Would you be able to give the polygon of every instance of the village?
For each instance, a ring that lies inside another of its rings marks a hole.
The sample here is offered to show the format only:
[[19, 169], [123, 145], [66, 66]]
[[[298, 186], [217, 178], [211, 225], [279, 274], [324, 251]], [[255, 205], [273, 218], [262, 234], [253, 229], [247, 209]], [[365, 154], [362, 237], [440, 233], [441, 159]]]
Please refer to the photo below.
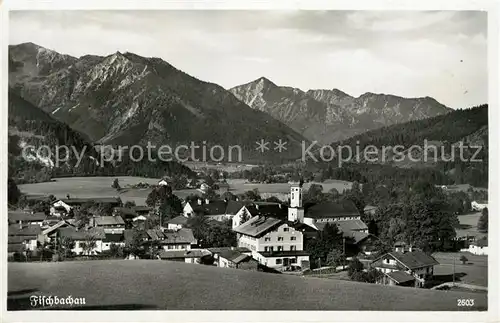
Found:
[[[168, 178], [164, 178], [151, 188], [149, 205], [136, 205], [116, 197], [81, 198], [73, 196], [42, 198], [48, 209], [44, 212], [27, 207], [9, 211], [8, 247], [9, 261], [31, 262], [36, 261], [59, 261], [115, 259], [149, 259], [153, 261], [172, 261], [253, 271], [335, 279], [348, 279], [377, 284], [438, 289], [458, 288], [459, 275], [455, 268], [460, 263], [465, 267], [469, 258], [477, 257], [487, 263], [487, 238], [466, 234], [455, 237], [462, 246], [458, 253], [440, 253], [440, 258], [414, 246], [411, 241], [397, 241], [389, 246], [381, 244], [380, 239], [369, 230], [369, 224], [361, 219], [376, 212], [378, 207], [367, 205], [361, 212], [350, 199], [304, 204], [304, 182], [300, 179], [289, 181], [288, 201], [271, 198], [261, 200], [247, 196], [231, 196], [228, 183], [218, 183], [216, 195], [208, 184], [202, 181], [193, 185], [199, 193], [181, 199], [175, 196]], [[477, 284], [463, 284], [459, 287], [482, 292], [487, 289], [484, 282]], [[471, 208], [479, 212], [487, 209], [487, 201], [472, 201]], [[175, 216], [164, 208], [180, 203], [181, 211]], [[206, 238], [206, 231], [210, 223], [215, 227], [210, 234], [216, 238]], [[453, 262], [453, 275], [442, 275], [444, 265], [449, 273], [451, 269], [450, 258]], [[27, 205], [39, 204], [41, 197], [32, 197]], [[328, 257], [315, 257], [326, 248]], [[442, 190], [454, 190], [452, 186], [442, 186]], [[171, 215], [169, 219], [161, 219], [167, 213]], [[435, 279], [446, 276], [447, 280]]]

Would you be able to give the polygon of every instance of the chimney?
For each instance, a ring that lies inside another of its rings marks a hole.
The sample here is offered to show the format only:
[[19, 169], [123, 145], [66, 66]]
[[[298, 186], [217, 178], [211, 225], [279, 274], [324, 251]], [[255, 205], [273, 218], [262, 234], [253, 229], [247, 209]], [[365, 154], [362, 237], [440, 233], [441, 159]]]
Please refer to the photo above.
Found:
[[19, 221], [19, 229], [22, 229], [23, 227], [23, 226], [22, 223], [23, 225], [22, 221]]
[[411, 244], [408, 249], [409, 252], [413, 252], [413, 247]]
[[198, 205], [202, 205], [202, 200], [200, 199], [197, 200]]
[[205, 204], [209, 204], [209, 202], [210, 202], [208, 198], [205, 199]]

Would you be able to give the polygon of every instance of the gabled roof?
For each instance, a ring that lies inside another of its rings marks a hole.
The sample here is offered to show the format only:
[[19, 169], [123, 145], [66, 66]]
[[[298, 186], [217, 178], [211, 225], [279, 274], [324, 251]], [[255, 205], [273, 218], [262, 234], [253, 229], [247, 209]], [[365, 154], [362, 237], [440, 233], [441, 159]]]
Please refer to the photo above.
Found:
[[25, 212], [19, 211], [9, 211], [8, 214], [8, 220], [11, 222], [17, 222], [21, 221], [26, 222], [39, 222], [45, 220], [47, 216], [46, 215], [45, 213], [39, 212], [33, 214]]
[[120, 216], [102, 216], [98, 217], [95, 217], [94, 219], [96, 227], [97, 226], [117, 225], [123, 225], [125, 224], [123, 218]]
[[77, 228], [70, 226], [62, 228], [59, 229], [59, 235], [62, 237], [66, 237], [70, 238], [74, 240], [85, 240], [90, 236], [94, 237], [97, 240], [102, 240], [106, 238], [106, 236], [103, 228], [101, 228], [95, 227], [88, 230], [78, 230]]
[[388, 254], [390, 255], [401, 263], [408, 268], [411, 269], [436, 265], [440, 264], [432, 257], [421, 251], [413, 251], [411, 252], [402, 253], [398, 252], [392, 252]]
[[354, 219], [356, 220], [345, 220], [335, 221], [334, 223], [338, 226], [339, 230], [343, 232], [354, 231], [358, 231], [367, 230], [368, 228], [366, 224], [363, 221], [359, 219]]
[[306, 217], [315, 218], [329, 218], [344, 217], [348, 217], [361, 216], [358, 210], [352, 201], [348, 200], [343, 200], [338, 202], [322, 202], [314, 205], [308, 208], [306, 212]]
[[343, 236], [347, 238], [352, 238], [354, 243], [354, 244], [358, 244], [371, 236], [373, 236], [368, 233], [356, 231], [350, 231], [346, 232], [343, 232]]
[[286, 219], [288, 216], [288, 208], [280, 203], [270, 202], [253, 202], [245, 206], [252, 216], [262, 216], [278, 218], [282, 219]]
[[233, 201], [231, 200], [227, 202], [226, 212], [225, 213], [229, 215], [237, 215], [235, 214], [241, 210], [241, 208], [246, 204], [240, 201]]
[[394, 272], [386, 273], [385, 273], [389, 278], [393, 280], [397, 283], [399, 284], [415, 280], [415, 278], [409, 274], [403, 271], [392, 271]]
[[44, 235], [47, 235], [64, 226], [75, 226], [69, 222], [70, 221], [62, 220], [42, 231], [43, 236]]
[[226, 259], [236, 264], [238, 264], [244, 261], [246, 261], [252, 258], [251, 256], [240, 252], [236, 250], [230, 250], [232, 249], [220, 252], [219, 257]]
[[187, 222], [188, 218], [182, 215], [180, 215], [171, 219], [166, 223], [171, 224], [185, 225]]
[[140, 206], [132, 206], [132, 209], [137, 213], [146, 213], [150, 212], [153, 208], [148, 206], [142, 205], [138, 205]]
[[165, 237], [162, 243], [169, 244], [175, 244], [184, 243], [197, 244], [197, 240], [195, 238], [191, 229], [186, 228], [182, 228], [182, 229], [175, 231], [171, 231], [167, 230], [163, 232], [163, 233]]
[[41, 227], [38, 225], [34, 225], [28, 224], [30, 225], [23, 225], [22, 228], [17, 224], [13, 224], [8, 226], [8, 235], [11, 236], [39, 236], [37, 235], [41, 233]]
[[226, 208], [226, 202], [222, 200], [216, 200], [212, 201], [209, 201], [209, 203], [204, 203], [200, 205], [194, 203], [190, 203], [191, 206], [195, 212], [200, 213], [206, 215], [220, 215], [225, 214]]
[[258, 237], [264, 234], [270, 230], [284, 223], [283, 220], [271, 217], [255, 216], [250, 219], [244, 223], [237, 227], [232, 230], [235, 232], [254, 237]]

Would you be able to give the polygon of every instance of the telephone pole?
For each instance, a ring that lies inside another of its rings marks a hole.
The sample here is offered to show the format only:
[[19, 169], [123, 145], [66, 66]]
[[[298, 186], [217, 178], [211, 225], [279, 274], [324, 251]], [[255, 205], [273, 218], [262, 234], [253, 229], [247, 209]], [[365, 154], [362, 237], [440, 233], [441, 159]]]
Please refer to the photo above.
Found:
[[453, 256], [453, 288], [455, 285], [455, 256]]

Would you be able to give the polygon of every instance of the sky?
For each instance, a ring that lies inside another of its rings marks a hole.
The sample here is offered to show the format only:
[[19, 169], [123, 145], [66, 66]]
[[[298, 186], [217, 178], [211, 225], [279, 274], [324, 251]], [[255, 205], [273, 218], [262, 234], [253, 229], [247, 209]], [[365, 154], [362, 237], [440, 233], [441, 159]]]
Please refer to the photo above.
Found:
[[228, 89], [264, 76], [278, 85], [297, 87], [303, 90], [336, 88], [356, 97], [366, 92], [391, 94], [406, 97], [431, 97], [452, 108], [466, 108], [487, 102], [487, 13], [478, 11], [210, 11], [10, 11], [9, 44], [29, 42], [77, 57], [88, 54], [107, 55], [117, 52], [129, 52], [148, 57], [159, 57], [185, 72], [204, 81], [216, 83]]

